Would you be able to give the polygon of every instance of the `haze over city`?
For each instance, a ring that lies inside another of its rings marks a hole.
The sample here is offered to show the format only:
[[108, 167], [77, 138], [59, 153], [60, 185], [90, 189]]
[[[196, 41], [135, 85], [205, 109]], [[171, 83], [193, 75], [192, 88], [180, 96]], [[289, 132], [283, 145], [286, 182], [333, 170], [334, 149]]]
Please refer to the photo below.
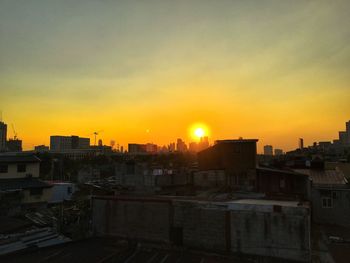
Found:
[[350, 66], [349, 37], [350, 19], [348, 12], [350, 5], [348, 1], [76, 1], [1, 1], [0, 5], [0, 109], [3, 113], [3, 121], [14, 124], [25, 149], [32, 149], [34, 145], [49, 143], [49, 136], [55, 134], [89, 136], [95, 131], [103, 130], [99, 137], [106, 143], [113, 140], [122, 145], [132, 142], [152, 142], [161, 145], [183, 138], [187, 142], [193, 140], [190, 130], [196, 122], [205, 125], [211, 141], [221, 138], [259, 138], [258, 152], [265, 143], [287, 150], [296, 149], [298, 137], [303, 137], [306, 144], [336, 138], [350, 114], [349, 70]]

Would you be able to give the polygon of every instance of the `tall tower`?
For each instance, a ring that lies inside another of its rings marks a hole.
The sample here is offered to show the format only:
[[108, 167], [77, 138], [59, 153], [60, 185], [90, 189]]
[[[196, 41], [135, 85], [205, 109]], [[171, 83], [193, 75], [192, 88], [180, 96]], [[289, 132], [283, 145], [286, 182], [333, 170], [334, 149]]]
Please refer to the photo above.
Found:
[[0, 121], [0, 152], [6, 150], [7, 133], [7, 126], [4, 122]]
[[303, 138], [299, 138], [299, 149], [303, 150], [304, 146], [304, 142]]
[[265, 145], [264, 148], [264, 155], [271, 156], [273, 155], [273, 146], [271, 145]]

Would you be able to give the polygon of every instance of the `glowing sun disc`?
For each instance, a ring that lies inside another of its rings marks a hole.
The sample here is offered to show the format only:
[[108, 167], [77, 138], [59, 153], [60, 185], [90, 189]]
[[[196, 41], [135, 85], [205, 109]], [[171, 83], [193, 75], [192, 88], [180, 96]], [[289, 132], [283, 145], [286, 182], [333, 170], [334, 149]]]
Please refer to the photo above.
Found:
[[200, 138], [204, 136], [205, 132], [203, 128], [199, 127], [195, 129], [194, 133], [196, 137]]

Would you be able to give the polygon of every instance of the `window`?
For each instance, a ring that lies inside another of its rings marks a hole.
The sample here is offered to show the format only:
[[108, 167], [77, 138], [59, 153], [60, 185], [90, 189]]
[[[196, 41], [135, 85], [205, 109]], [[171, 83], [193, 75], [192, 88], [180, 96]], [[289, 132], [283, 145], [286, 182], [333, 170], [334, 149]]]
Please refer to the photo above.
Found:
[[24, 164], [18, 164], [17, 167], [17, 171], [18, 173], [22, 173], [26, 172], [26, 165]]
[[34, 188], [30, 189], [30, 195], [33, 196], [42, 195], [43, 191], [43, 189], [41, 188]]
[[332, 199], [328, 197], [322, 197], [321, 202], [322, 200], [322, 208], [332, 208]]
[[8, 165], [0, 165], [0, 173], [7, 173], [8, 171]]
[[72, 192], [72, 187], [67, 187], [67, 194], [71, 194]]

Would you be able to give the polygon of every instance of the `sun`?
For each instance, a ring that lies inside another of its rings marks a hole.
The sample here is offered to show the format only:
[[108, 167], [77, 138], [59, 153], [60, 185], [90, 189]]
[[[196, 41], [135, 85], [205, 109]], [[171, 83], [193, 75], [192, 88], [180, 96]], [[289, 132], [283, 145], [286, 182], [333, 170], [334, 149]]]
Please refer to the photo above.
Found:
[[196, 122], [198, 123], [193, 123], [189, 128], [189, 135], [192, 139], [196, 141], [200, 141], [200, 139], [206, 136], [209, 136], [209, 129], [207, 125], [201, 122], [202, 123]]
[[194, 134], [197, 138], [201, 138], [205, 135], [205, 131], [204, 130], [202, 127], [199, 127], [194, 130]]

